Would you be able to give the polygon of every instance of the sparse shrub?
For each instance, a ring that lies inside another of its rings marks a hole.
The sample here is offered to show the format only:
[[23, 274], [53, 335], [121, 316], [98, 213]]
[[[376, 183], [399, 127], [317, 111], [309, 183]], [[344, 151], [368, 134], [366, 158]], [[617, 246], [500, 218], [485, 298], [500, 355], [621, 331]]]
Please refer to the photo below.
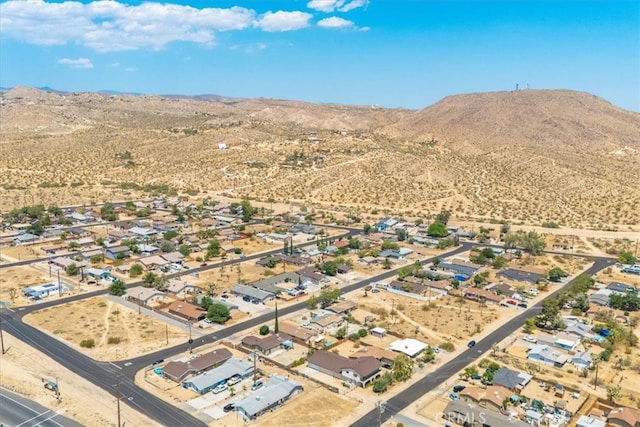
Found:
[[122, 340], [121, 337], [117, 337], [116, 336], [112, 337], [109, 337], [108, 340], [108, 344], [120, 344]]
[[80, 347], [85, 348], [91, 348], [95, 347], [95, 340], [93, 339], [85, 339], [80, 342]]

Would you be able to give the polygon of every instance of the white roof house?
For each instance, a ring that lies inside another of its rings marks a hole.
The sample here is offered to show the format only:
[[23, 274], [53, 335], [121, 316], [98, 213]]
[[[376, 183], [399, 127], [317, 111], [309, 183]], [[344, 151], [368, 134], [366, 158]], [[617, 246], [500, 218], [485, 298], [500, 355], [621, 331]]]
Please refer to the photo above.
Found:
[[401, 340], [397, 340], [391, 343], [389, 347], [390, 350], [403, 353], [410, 357], [415, 357], [420, 354], [423, 350], [427, 348], [427, 344], [421, 342], [415, 339], [409, 338]]

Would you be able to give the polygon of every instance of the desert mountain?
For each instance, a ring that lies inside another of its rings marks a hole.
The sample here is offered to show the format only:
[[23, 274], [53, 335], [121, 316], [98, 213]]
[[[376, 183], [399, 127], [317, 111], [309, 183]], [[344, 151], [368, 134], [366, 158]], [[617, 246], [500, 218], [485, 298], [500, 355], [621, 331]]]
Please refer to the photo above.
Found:
[[244, 99], [118, 95], [50, 92], [20, 86], [0, 94], [0, 175], [2, 208], [20, 206], [34, 202], [66, 204], [137, 197], [154, 193], [245, 196], [304, 204], [317, 209], [346, 209], [356, 212], [385, 211], [411, 216], [451, 209], [457, 217], [482, 217], [538, 224], [543, 221], [595, 228], [640, 224], [640, 114], [619, 109], [590, 94], [563, 90], [500, 92], [451, 96], [420, 111], [266, 99]]

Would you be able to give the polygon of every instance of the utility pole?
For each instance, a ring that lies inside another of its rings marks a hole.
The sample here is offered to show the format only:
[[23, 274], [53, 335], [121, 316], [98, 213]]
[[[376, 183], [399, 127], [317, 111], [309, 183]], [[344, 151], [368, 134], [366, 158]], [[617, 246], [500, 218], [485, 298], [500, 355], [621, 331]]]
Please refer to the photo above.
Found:
[[58, 282], [58, 286], [59, 296], [63, 295], [62, 294], [62, 288], [60, 278], [60, 272], [58, 269], [57, 276]]
[[168, 328], [168, 324], [165, 324], [165, 328], [166, 342], [167, 347], [169, 343]]
[[382, 426], [382, 414], [384, 413], [385, 407], [384, 409], [384, 404], [380, 401], [379, 400], [376, 404], [377, 412], [377, 426], [380, 427]]
[[6, 353], [4, 345], [3, 334], [2, 325], [2, 321], [0, 318], [0, 338], [1, 350], [3, 355]]
[[190, 320], [188, 321], [189, 331], [189, 342], [188, 340], [189, 346], [189, 351], [191, 355], [192, 353], [192, 343], [193, 343], [191, 325], [192, 321]]
[[117, 427], [121, 427], [121, 422], [120, 403], [121, 398], [120, 389], [120, 378], [118, 374], [118, 380], [116, 385], [117, 395]]
[[598, 380], [598, 371], [600, 362], [599, 360], [597, 364], [596, 362], [596, 371], [594, 383], [594, 390], [597, 390]]

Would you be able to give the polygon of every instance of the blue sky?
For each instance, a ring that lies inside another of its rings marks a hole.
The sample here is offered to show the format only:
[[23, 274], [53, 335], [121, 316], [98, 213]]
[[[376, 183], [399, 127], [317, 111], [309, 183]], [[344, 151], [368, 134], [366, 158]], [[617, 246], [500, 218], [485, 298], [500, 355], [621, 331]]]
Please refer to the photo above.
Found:
[[68, 91], [110, 90], [154, 94], [216, 94], [234, 97], [261, 97], [389, 107], [424, 108], [446, 96], [461, 93], [509, 90], [516, 88], [547, 89], [563, 88], [590, 92], [628, 110], [640, 111], [640, 1], [553, 1], [307, 0], [275, 1], [260, 0], [180, 1], [169, 3], [130, 1], [19, 1], [0, 1], [0, 86], [45, 86]]

